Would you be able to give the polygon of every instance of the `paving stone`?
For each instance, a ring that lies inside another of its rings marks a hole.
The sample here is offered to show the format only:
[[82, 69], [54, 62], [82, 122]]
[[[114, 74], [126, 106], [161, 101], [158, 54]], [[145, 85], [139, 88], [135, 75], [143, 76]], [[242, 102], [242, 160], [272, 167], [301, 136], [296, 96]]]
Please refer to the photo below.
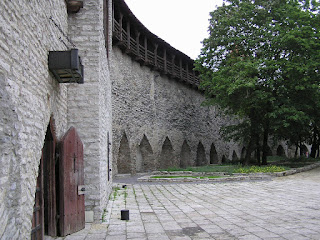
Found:
[[127, 238], [130, 239], [140, 239], [147, 238], [147, 234], [144, 232], [128, 232], [127, 234]]
[[[128, 191], [126, 206], [123, 198], [111, 199], [109, 203], [111, 212], [110, 217], [107, 221], [109, 225], [94, 224], [86, 229], [79, 235], [74, 234], [69, 237], [85, 237], [85, 240], [95, 240], [90, 235], [96, 232], [98, 238], [103, 233], [107, 232], [106, 239], [114, 239], [118, 240], [125, 239], [153, 239], [157, 240], [162, 239], [178, 240], [182, 239], [218, 239], [223, 240], [238, 239], [251, 240], [262, 239], [266, 240], [277, 239], [297, 240], [302, 239], [320, 239], [320, 209], [318, 205], [320, 197], [320, 183], [319, 179], [320, 169], [302, 175], [298, 174], [286, 177], [273, 179], [272, 181], [260, 181], [205, 184], [167, 184], [163, 185], [149, 184], [135, 184], [131, 187], [135, 189], [135, 197], [132, 191]], [[124, 206], [128, 209], [132, 209], [129, 221], [120, 221], [120, 210]]]
[[249, 235], [244, 235], [237, 238], [240, 240], [261, 240], [261, 238], [256, 236], [257, 235], [253, 235], [251, 234]]
[[[127, 236], [125, 235], [107, 235], [105, 239], [106, 240], [126, 240], [127, 238]], [[94, 240], [93, 238], [89, 239], [88, 237], [88, 240]]]

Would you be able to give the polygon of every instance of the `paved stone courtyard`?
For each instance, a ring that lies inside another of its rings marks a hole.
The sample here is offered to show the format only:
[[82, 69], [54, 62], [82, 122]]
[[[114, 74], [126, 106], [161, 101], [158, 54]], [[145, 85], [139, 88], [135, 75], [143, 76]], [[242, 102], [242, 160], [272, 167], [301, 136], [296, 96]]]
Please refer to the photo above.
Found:
[[[271, 181], [262, 181], [240, 182], [208, 184], [143, 184], [135, 183], [122, 189], [122, 184], [114, 184], [119, 186], [111, 197], [103, 224], [88, 225], [83, 230], [64, 239], [70, 240], [114, 240], [130, 239], [141, 240], [145, 239], [156, 240], [223, 239], [244, 239], [248, 240], [261, 239], [286, 239], [290, 240], [309, 239], [320, 239], [320, 167], [311, 171], [280, 178], [275, 178]], [[120, 213], [121, 209], [128, 209], [130, 213], [130, 221], [120, 220]]]

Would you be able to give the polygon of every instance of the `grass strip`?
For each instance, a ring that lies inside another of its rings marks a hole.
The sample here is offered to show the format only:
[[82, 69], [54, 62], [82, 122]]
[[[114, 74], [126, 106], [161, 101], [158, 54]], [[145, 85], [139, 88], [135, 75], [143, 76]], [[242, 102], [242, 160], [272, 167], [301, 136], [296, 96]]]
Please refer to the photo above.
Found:
[[170, 179], [179, 178], [186, 178], [201, 179], [209, 178], [212, 179], [217, 178], [221, 178], [221, 176], [200, 176], [202, 177], [196, 176], [153, 176], [150, 178], [157, 179], [162, 179], [167, 178], [165, 179], [170, 178]]

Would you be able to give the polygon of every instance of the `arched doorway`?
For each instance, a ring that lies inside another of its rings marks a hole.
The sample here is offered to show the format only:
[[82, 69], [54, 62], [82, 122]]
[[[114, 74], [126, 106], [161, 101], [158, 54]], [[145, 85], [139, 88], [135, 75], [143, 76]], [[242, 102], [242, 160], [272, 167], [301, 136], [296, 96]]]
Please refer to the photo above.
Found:
[[57, 207], [58, 196], [56, 194], [56, 187], [58, 183], [56, 173], [55, 151], [56, 143], [56, 139], [54, 131], [54, 121], [51, 119], [46, 132], [45, 139], [42, 151], [42, 155], [40, 161], [38, 173], [36, 190], [35, 197], [34, 214], [33, 212], [32, 226], [31, 239], [43, 239], [44, 235], [57, 236], [57, 227], [56, 223]]
[[56, 152], [56, 139], [52, 119], [47, 129], [39, 167], [35, 197], [34, 213], [32, 223], [31, 239], [43, 239], [45, 234], [52, 237], [61, 236], [65, 236], [85, 228], [85, 223], [84, 184], [83, 146], [83, 145], [76, 131], [73, 127], [70, 128], [59, 143], [59, 146]]

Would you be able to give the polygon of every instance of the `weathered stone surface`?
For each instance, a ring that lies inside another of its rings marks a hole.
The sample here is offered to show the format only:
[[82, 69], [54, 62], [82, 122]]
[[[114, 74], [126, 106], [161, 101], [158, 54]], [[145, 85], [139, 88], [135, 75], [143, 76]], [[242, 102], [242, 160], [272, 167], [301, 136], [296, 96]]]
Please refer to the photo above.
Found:
[[[69, 16], [69, 33], [70, 37], [82, 54], [81, 56], [85, 65], [85, 84], [81, 85], [68, 85], [68, 124], [76, 127], [85, 146], [84, 151], [86, 195], [86, 211], [94, 211], [94, 221], [101, 220], [102, 213], [107, 203], [111, 188], [111, 178], [108, 179], [109, 170], [111, 166], [112, 153], [108, 149], [108, 137], [111, 144], [112, 132], [111, 119], [112, 115], [111, 104], [111, 84], [109, 76], [109, 71], [107, 55], [107, 48], [105, 40], [103, 20], [104, 16], [103, 6], [104, 0], [87, 0], [80, 12]], [[111, 37], [107, 42], [111, 44]], [[110, 5], [108, 9], [112, 9]], [[110, 0], [108, 4], [111, 4]]]
[[[78, 14], [68, 15], [65, 0], [39, 1], [16, 1], [2, 0], [0, 6], [0, 104], [0, 239], [26, 239], [30, 238], [31, 225], [37, 176], [45, 135], [50, 118], [54, 119], [54, 129], [57, 139], [61, 138], [70, 126], [75, 126], [84, 144], [85, 180], [87, 193], [86, 198], [86, 210], [93, 211], [95, 220], [101, 219], [101, 211], [107, 204], [110, 191], [111, 178], [108, 179], [108, 158], [111, 163], [112, 154], [108, 149], [108, 137], [112, 143], [111, 118], [111, 85], [109, 74], [106, 43], [104, 34], [103, 7], [104, 1], [85, 1], [84, 7]], [[62, 51], [77, 47], [85, 68], [85, 84], [81, 85], [73, 84], [59, 84], [48, 69], [48, 51]], [[111, 45], [111, 33], [110, 37], [107, 42]], [[107, 18], [111, 23], [111, 14]], [[70, 44], [69, 38], [75, 45]]]
[[67, 15], [64, 1], [57, 0], [49, 1], [11, 1], [5, 0], [0, 2], [0, 9], [1, 13], [0, 20], [1, 31], [0, 38], [0, 83], [1, 87], [0, 100], [0, 167], [1, 171], [0, 192], [0, 239], [29, 239], [31, 226], [36, 180], [41, 151], [50, 116], [54, 116], [56, 136], [60, 138], [67, 128], [67, 106], [66, 102], [67, 90], [66, 85], [59, 85], [48, 71], [48, 50], [65, 50], [66, 48], [60, 39], [64, 38], [49, 17], [54, 18], [63, 31], [67, 32]]
[[[231, 159], [234, 150], [240, 158], [241, 148], [232, 142], [224, 142], [220, 137], [219, 133], [220, 127], [231, 119], [220, 115], [215, 107], [204, 107], [200, 104], [205, 100], [202, 92], [189, 87], [185, 84], [161, 75], [147, 67], [139, 64], [123, 53], [117, 47], [113, 47], [111, 60], [112, 98], [113, 120], [113, 137], [114, 173], [117, 172], [117, 164], [119, 157], [121, 137], [125, 133], [129, 143], [131, 161], [127, 163], [131, 168], [132, 173], [152, 170], [172, 166], [179, 166], [196, 165], [198, 156], [198, 165], [209, 163], [211, 145], [215, 146], [217, 152], [214, 158], [221, 162], [223, 154], [227, 159]], [[150, 144], [150, 154], [146, 154], [141, 148], [144, 142]], [[169, 151], [172, 151], [171, 157], [166, 156]], [[169, 141], [173, 149], [170, 150]], [[143, 169], [142, 165], [148, 166]]]

